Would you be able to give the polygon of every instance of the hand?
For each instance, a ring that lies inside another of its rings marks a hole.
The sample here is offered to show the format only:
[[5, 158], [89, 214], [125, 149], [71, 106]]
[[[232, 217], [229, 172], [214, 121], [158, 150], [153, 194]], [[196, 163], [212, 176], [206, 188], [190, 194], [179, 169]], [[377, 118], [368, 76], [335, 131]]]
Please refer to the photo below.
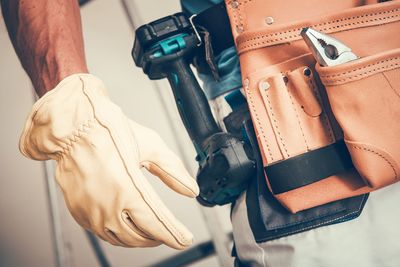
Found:
[[126, 118], [120, 109], [108, 99], [103, 82], [89, 74], [76, 74], [66, 78], [34, 104], [33, 110], [26, 123], [20, 142], [20, 150], [27, 157], [38, 160], [53, 159], [57, 161], [56, 178], [64, 194], [66, 203], [72, 215], [79, 224], [112, 244], [127, 247], [147, 247], [156, 246], [162, 243], [177, 249], [184, 249], [192, 243], [192, 234], [179, 222], [165, 206], [150, 185], [139, 168], [144, 167], [157, 176], [168, 186], [179, 193], [191, 197], [198, 195], [198, 185], [188, 173], [180, 160], [165, 144], [157, 133]]

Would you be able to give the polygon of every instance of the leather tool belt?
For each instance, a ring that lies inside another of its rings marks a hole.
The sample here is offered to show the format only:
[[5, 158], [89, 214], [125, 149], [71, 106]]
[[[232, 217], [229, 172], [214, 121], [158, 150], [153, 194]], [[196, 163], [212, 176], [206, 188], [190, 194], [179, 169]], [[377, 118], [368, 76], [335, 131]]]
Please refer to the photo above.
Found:
[[[400, 1], [355, 1], [351, 0], [329, 1], [312, 0], [308, 1], [238, 0], [225, 0], [234, 39], [240, 59], [243, 85], [261, 154], [267, 186], [277, 200], [293, 213], [335, 201], [367, 193], [396, 182], [400, 179], [400, 144], [398, 140], [400, 126]], [[319, 67], [299, 34], [303, 27], [310, 27], [331, 35], [347, 44], [360, 58], [354, 61], [331, 67]]]

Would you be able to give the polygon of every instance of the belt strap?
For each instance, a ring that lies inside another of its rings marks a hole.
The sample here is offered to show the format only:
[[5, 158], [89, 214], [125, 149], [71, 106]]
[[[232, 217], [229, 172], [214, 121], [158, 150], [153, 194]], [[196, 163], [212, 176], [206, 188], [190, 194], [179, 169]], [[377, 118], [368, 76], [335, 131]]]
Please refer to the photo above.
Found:
[[316, 182], [336, 174], [342, 173], [353, 167], [350, 154], [343, 140], [340, 140], [335, 143], [294, 157], [274, 163], [264, 168], [265, 173], [268, 178], [271, 188], [274, 194], [277, 194], [285, 192]]
[[234, 42], [231, 30], [229, 19], [224, 1], [219, 4], [215, 5], [196, 15], [193, 19], [195, 26], [199, 26], [204, 28], [210, 33], [211, 37], [211, 42], [213, 50], [215, 55], [217, 55], [222, 51], [230, 47], [234, 46]]

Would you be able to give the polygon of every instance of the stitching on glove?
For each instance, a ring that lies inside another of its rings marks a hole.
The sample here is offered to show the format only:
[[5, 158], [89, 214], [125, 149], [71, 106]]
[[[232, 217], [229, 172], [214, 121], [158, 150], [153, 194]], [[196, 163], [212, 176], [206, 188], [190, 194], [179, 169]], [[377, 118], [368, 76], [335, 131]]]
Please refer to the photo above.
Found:
[[[167, 217], [162, 210], [155, 208], [154, 202], [150, 193], [146, 191], [146, 187], [139, 188], [137, 184], [137, 179], [134, 179], [134, 172], [127, 162], [125, 156], [131, 154], [126, 150], [128, 146], [124, 145], [120, 146], [118, 141], [124, 140], [119, 136], [119, 132], [108, 125], [108, 122], [104, 122], [101, 117], [96, 117], [98, 116], [96, 108], [97, 106], [96, 102], [93, 98], [92, 91], [86, 81], [81, 77], [81, 80], [83, 88], [83, 93], [85, 94], [94, 110], [94, 116], [95, 118], [101, 126], [107, 129], [114, 144], [127, 173], [131, 180], [133, 185], [139, 193], [145, 203], [146, 203], [153, 213], [166, 228], [177, 242], [184, 246], [186, 245], [181, 243], [187, 243], [188, 240], [166, 219]], [[127, 131], [131, 132], [128, 124], [126, 119], [126, 123], [122, 122]], [[120, 114], [120, 116], [124, 116], [120, 108], [117, 109]]]
[[173, 178], [173, 180], [181, 185], [189, 191], [193, 193], [194, 196], [195, 194], [195, 192], [193, 191], [187, 186], [178, 179], [177, 179], [172, 175], [170, 174], [153, 161], [145, 160], [146, 161], [142, 161], [141, 164], [146, 167], [145, 163], [147, 163], [152, 166], [156, 167], [158, 171], [162, 172], [165, 175], [169, 177], [167, 178]]
[[71, 135], [70, 136], [65, 138], [65, 140], [62, 140], [65, 145], [67, 146], [62, 148], [64, 153], [69, 152], [70, 152], [71, 149], [74, 143], [78, 141], [83, 135], [88, 133], [89, 130], [93, 128], [95, 120], [93, 117], [92, 119], [90, 119], [78, 126], [77, 130]]
[[[104, 231], [106, 236], [114, 242], [115, 244], [112, 245], [117, 245], [127, 247], [129, 246], [123, 242], [118, 237], [113, 231], [107, 228], [105, 228]], [[110, 242], [111, 244], [113, 243], [111, 242]]]
[[[144, 239], [146, 240], [144, 241], [150, 240], [157, 241], [154, 237], [145, 231], [140, 227], [135, 222], [131, 217], [128, 209], [123, 209], [121, 213], [121, 218], [123, 223], [127, 224], [128, 228]], [[124, 220], [126, 219], [129, 223], [128, 223]], [[126, 216], [124, 219], [124, 215]]]

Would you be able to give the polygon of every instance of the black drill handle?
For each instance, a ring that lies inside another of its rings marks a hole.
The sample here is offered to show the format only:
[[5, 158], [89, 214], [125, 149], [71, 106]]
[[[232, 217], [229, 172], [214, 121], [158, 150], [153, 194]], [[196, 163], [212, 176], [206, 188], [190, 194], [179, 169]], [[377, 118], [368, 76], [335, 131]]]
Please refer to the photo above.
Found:
[[180, 57], [168, 63], [168, 70], [165, 70], [166, 74], [172, 88], [175, 99], [181, 118], [190, 137], [194, 143], [200, 147], [207, 138], [220, 131], [214, 119], [206, 97], [198, 82], [184, 57]]

